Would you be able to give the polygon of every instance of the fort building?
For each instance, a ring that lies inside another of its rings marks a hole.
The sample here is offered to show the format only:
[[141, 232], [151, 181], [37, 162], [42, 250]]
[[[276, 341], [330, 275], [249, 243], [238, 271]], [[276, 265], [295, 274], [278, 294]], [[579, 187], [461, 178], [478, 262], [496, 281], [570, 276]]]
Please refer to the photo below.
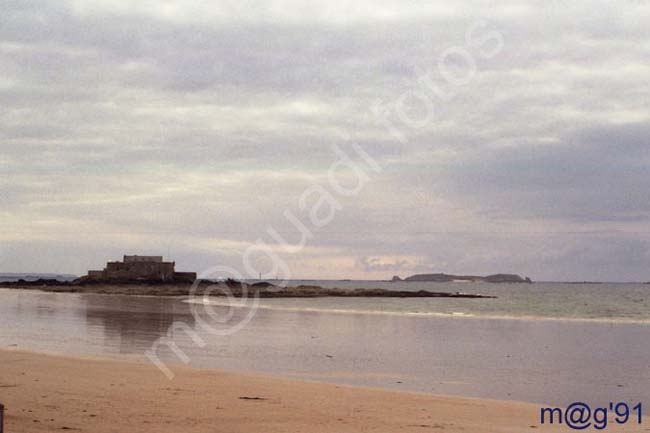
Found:
[[158, 282], [191, 282], [195, 281], [197, 276], [195, 272], [175, 272], [175, 262], [168, 262], [164, 261], [162, 256], [151, 256], [125, 255], [121, 261], [108, 262], [103, 270], [91, 270], [84, 279], [88, 281], [105, 282], [124, 282], [135, 281]]

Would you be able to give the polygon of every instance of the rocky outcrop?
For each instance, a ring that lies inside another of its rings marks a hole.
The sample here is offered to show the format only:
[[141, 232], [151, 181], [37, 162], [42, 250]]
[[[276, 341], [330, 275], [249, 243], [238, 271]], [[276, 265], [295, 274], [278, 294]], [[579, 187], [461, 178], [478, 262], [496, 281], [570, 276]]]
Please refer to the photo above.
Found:
[[[379, 297], [402, 298], [432, 298], [436, 297], [443, 298], [496, 298], [492, 296], [477, 294], [470, 294], [457, 292], [453, 293], [447, 292], [433, 292], [424, 290], [416, 291], [391, 290], [383, 289], [355, 289], [325, 288], [318, 286], [310, 286], [300, 285], [302, 286], [282, 288], [278, 290], [259, 291], [261, 298], [310, 297]], [[233, 292], [234, 297], [239, 295], [235, 292]]]
[[[299, 298], [322, 297], [364, 297], [417, 298], [494, 298], [494, 296], [475, 294], [442, 292], [391, 290], [375, 288], [344, 289], [340, 288], [324, 288], [319, 286], [303, 285], [292, 287], [283, 287], [264, 282], [249, 284], [230, 279], [223, 282], [201, 281], [197, 284], [177, 284], [163, 283], [159, 281], [115, 283], [95, 282], [75, 283], [52, 280], [5, 282], [0, 282], [0, 288], [33, 289], [50, 292], [98, 293], [104, 294], [166, 296], [200, 296], [204, 293], [214, 296], [225, 296], [244, 297], [258, 296], [262, 298]], [[217, 286], [221, 286], [224, 290], [219, 290]]]

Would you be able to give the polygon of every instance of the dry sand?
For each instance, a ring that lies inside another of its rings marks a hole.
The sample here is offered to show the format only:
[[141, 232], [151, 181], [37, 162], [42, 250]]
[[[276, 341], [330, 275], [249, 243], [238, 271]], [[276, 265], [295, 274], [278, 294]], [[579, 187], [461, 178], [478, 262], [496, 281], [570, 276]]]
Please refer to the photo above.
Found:
[[[6, 405], [5, 433], [15, 433], [68, 431], [137, 433], [142, 432], [169, 433], [194, 432], [307, 433], [330, 432], [464, 432], [468, 433], [562, 431], [567, 429], [539, 425], [539, 405], [522, 403], [448, 397], [311, 383], [258, 375], [174, 367], [176, 377], [170, 381], [156, 368], [144, 363], [47, 355], [18, 351], [0, 351], [0, 402]], [[649, 424], [625, 426], [625, 432], [644, 431]]]

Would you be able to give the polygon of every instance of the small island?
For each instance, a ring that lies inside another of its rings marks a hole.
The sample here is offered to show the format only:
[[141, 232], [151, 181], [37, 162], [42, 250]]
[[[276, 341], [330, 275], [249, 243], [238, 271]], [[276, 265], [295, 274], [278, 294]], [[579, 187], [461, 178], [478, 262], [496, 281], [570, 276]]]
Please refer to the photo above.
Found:
[[500, 283], [532, 283], [531, 279], [527, 277], [522, 277], [515, 274], [496, 274], [485, 276], [461, 275], [456, 275], [441, 273], [434, 273], [430, 274], [418, 274], [402, 279], [398, 276], [394, 276], [391, 281], [396, 282], [402, 281], [409, 282], [434, 282], [438, 283], [457, 282], [477, 282]]

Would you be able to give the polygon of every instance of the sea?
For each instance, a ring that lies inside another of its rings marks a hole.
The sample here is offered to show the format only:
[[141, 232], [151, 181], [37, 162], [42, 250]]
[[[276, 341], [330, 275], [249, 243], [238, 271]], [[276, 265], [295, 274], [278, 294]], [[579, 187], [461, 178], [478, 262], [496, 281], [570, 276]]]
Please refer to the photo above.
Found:
[[[307, 284], [331, 287], [445, 291], [491, 295], [497, 298], [353, 298], [245, 299], [129, 296], [41, 292], [34, 290], [0, 289], [0, 348], [59, 353], [70, 355], [113, 357], [149, 363], [152, 352], [172, 372], [177, 365], [186, 364], [197, 367], [262, 373], [304, 380], [436, 394], [534, 402], [559, 405], [588, 400], [590, 404], [650, 402], [650, 285], [613, 283], [591, 284], [545, 283], [523, 284], [451, 283], [357, 281], [294, 281], [290, 285]], [[169, 380], [161, 370], [161, 381]], [[177, 345], [174, 349], [161, 341]]]
[[304, 299], [296, 298], [264, 299], [261, 304], [266, 308], [309, 310], [344, 313], [389, 314], [427, 316], [448, 316], [545, 319], [646, 322], [650, 321], [650, 284], [636, 283], [543, 283], [525, 284], [451, 283], [365, 281], [300, 280], [292, 281], [289, 285], [315, 285], [328, 288], [377, 288], [410, 291], [426, 290], [439, 292], [481, 294], [495, 296], [495, 299], [435, 298], [329, 298]]

